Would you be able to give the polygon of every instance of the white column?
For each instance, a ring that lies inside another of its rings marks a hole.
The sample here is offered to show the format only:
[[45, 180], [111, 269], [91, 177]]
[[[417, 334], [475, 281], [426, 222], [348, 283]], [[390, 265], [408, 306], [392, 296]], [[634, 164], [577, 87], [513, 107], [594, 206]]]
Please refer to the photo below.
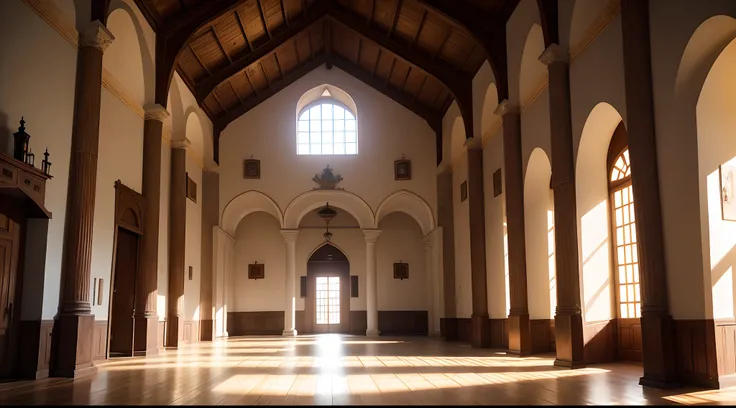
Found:
[[363, 230], [366, 244], [366, 277], [367, 307], [367, 327], [366, 336], [379, 336], [378, 326], [377, 303], [376, 253], [375, 246], [381, 231], [376, 229]]
[[228, 303], [232, 301], [231, 288], [235, 287], [235, 282], [231, 275], [230, 270], [233, 264], [232, 259], [235, 241], [233, 237], [223, 230], [218, 226], [213, 226], [213, 296], [215, 308], [214, 321], [215, 319], [215, 337], [225, 337], [228, 335], [227, 330], [227, 319]]
[[296, 259], [296, 243], [299, 231], [297, 230], [289, 230], [283, 229], [281, 233], [285, 240], [286, 244], [286, 268], [285, 291], [285, 312], [283, 336], [296, 336], [297, 332], [295, 328], [295, 309], [296, 295], [295, 291]]
[[426, 235], [423, 239], [425, 246], [425, 258], [429, 299], [428, 310], [428, 328], [430, 336], [440, 336], [440, 320], [443, 316], [442, 293], [442, 260], [441, 256], [442, 252], [442, 228], [438, 227]]

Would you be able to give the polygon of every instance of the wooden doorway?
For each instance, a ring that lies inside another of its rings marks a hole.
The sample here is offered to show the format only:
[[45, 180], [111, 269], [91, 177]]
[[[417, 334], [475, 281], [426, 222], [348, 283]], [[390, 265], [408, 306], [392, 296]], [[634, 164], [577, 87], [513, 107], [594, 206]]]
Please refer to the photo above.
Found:
[[0, 203], [0, 378], [7, 378], [16, 374], [18, 350], [18, 339], [21, 284], [21, 248], [22, 236], [21, 231], [24, 224], [24, 217], [21, 211], [7, 203]]
[[350, 311], [350, 271], [348, 259], [341, 251], [331, 244], [325, 244], [312, 254], [307, 263], [307, 290], [305, 302], [305, 317], [307, 321], [306, 326], [310, 333], [349, 333], [350, 329], [349, 319]]
[[115, 186], [116, 192], [114, 253], [113, 258], [113, 269], [110, 290], [108, 337], [108, 357], [125, 357], [134, 355], [135, 325], [135, 310], [136, 300], [139, 296], [143, 296], [138, 280], [144, 278], [140, 276], [140, 239], [143, 234], [145, 200], [142, 195], [124, 185], [120, 181], [116, 181]]
[[134, 317], [135, 293], [138, 265], [138, 235], [123, 228], [118, 227], [114, 276], [111, 301], [110, 328], [110, 357], [132, 356], [134, 344]]

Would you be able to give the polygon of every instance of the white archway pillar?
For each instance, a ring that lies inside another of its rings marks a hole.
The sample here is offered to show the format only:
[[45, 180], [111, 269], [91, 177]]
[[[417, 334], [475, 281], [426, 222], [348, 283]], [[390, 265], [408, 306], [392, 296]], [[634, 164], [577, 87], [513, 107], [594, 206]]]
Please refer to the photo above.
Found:
[[366, 335], [370, 337], [378, 336], [377, 297], [376, 249], [375, 248], [377, 239], [380, 235], [381, 231], [377, 229], [363, 230], [366, 244], [366, 270], [367, 314], [367, 328]]
[[296, 259], [296, 243], [299, 231], [295, 229], [282, 229], [281, 233], [285, 240], [286, 244], [286, 267], [285, 290], [284, 329], [282, 333], [283, 336], [296, 336], [297, 332], [295, 328], [295, 302], [296, 296], [295, 291]]
[[227, 337], [227, 318], [228, 306], [232, 301], [232, 289], [236, 284], [230, 280], [234, 254], [235, 238], [230, 235], [218, 226], [213, 226], [213, 294], [215, 310], [214, 319], [215, 332], [213, 337]]
[[425, 246], [425, 259], [427, 278], [428, 291], [430, 300], [428, 307], [428, 331], [430, 336], [441, 336], [440, 324], [440, 320], [443, 316], [442, 291], [442, 228], [438, 227], [426, 235], [423, 239]]

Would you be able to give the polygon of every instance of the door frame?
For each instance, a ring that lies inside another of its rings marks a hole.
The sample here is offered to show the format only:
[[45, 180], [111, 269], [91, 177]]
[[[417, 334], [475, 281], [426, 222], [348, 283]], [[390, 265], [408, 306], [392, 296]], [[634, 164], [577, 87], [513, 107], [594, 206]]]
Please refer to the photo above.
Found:
[[[316, 276], [336, 276], [340, 277], [340, 325], [339, 333], [350, 334], [350, 264], [345, 254], [341, 250], [331, 243], [325, 243], [312, 253], [307, 261], [307, 282], [304, 312], [304, 326], [306, 333], [311, 334], [316, 333], [315, 329], [316, 311]], [[319, 271], [325, 266], [329, 266], [332, 272], [326, 273]], [[333, 259], [330, 259], [326, 256], [331, 254]]]
[[[137, 280], [140, 275], [141, 255], [141, 244], [144, 233], [145, 217], [145, 198], [139, 193], [124, 185], [120, 180], [116, 180], [114, 185], [115, 191], [115, 204], [113, 250], [111, 268], [110, 281], [108, 291], [108, 314], [105, 347], [105, 358], [110, 359], [110, 348], [112, 307], [114, 299], [114, 286], [116, 275], [116, 264], [118, 244], [118, 234], [120, 227], [138, 236], [136, 252], [136, 264], [134, 288], [134, 307], [133, 314], [135, 314], [135, 306], [139, 292], [138, 284]], [[135, 323], [133, 320], [133, 344], [131, 344], [131, 350], [134, 356], [135, 332]]]

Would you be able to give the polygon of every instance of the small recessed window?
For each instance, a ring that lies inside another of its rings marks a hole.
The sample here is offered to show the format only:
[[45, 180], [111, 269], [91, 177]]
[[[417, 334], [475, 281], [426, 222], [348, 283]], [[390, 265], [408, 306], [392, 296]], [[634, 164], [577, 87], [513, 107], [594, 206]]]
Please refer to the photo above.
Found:
[[299, 115], [297, 125], [297, 154], [302, 155], [354, 155], [358, 153], [357, 122], [354, 114], [342, 104], [331, 98], [322, 98], [306, 106]]

